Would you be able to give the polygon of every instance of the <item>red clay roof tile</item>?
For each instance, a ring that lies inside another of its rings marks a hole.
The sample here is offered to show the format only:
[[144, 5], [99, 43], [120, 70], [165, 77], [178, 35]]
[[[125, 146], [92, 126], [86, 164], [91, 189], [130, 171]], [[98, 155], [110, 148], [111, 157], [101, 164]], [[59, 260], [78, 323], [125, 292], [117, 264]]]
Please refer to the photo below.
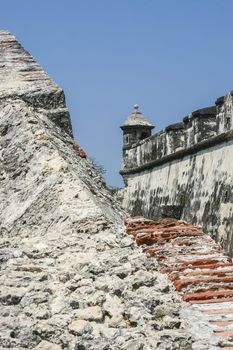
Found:
[[[209, 320], [210, 326], [214, 327], [214, 333], [222, 338], [233, 337], [233, 267], [232, 258], [226, 256], [217, 243], [207, 234], [202, 231], [200, 226], [193, 226], [183, 221], [170, 218], [163, 219], [156, 221], [146, 219], [142, 217], [128, 217], [125, 221], [126, 229], [127, 233], [135, 239], [138, 245], [141, 245], [145, 253], [155, 258], [160, 266], [160, 272], [167, 274], [177, 291], [181, 293], [183, 300], [192, 304], [198, 305], [205, 308], [201, 311]], [[233, 350], [233, 346], [228, 342], [218, 344], [224, 349]], [[215, 320], [210, 318], [216, 315]], [[226, 314], [228, 319], [223, 319]], [[232, 329], [228, 330], [232, 325]]]

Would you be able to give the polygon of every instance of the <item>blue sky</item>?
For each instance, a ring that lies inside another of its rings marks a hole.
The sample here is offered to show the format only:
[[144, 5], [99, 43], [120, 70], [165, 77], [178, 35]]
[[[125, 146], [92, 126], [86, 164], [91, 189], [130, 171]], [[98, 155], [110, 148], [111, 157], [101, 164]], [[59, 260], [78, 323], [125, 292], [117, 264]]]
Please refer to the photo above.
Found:
[[0, 19], [0, 28], [10, 30], [25, 47], [64, 90], [72, 118], [75, 139], [88, 153], [93, 158], [107, 170], [106, 177], [108, 184], [118, 186], [122, 184], [120, 176], [122, 137], [119, 127], [124, 120], [131, 112], [133, 104], [138, 103], [142, 112], [155, 124], [158, 130], [181, 119], [193, 110], [214, 104], [216, 98], [233, 89], [233, 0], [32, 0], [6, 0], [1, 2]]

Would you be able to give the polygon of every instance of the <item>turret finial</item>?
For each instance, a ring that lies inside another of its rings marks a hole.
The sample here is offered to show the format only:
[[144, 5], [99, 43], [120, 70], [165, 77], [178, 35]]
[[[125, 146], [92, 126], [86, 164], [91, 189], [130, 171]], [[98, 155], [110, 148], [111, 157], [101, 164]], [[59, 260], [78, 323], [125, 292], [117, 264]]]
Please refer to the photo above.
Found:
[[138, 104], [134, 104], [134, 111], [137, 112], [139, 108], [139, 105]]

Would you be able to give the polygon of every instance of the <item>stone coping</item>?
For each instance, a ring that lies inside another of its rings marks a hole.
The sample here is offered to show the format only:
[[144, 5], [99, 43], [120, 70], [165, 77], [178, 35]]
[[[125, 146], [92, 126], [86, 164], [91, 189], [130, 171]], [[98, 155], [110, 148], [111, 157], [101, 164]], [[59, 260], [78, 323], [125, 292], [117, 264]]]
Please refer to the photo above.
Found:
[[227, 142], [233, 140], [233, 130], [221, 134], [210, 138], [204, 141], [198, 143], [190, 147], [165, 156], [159, 159], [157, 159], [142, 165], [128, 169], [121, 170], [120, 173], [122, 175], [134, 174], [145, 170], [151, 169], [157, 166], [159, 166], [172, 161], [184, 158], [186, 156], [194, 154], [198, 152], [222, 143]]

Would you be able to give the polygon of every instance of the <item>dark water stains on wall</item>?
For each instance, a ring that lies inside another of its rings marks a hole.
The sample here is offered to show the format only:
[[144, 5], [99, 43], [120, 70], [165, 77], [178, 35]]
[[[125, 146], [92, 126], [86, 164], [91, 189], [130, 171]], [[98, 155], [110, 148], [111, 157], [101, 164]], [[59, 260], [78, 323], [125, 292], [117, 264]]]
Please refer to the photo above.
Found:
[[124, 167], [121, 172], [127, 184], [124, 197], [124, 206], [134, 215], [144, 215], [153, 219], [165, 216], [181, 217], [194, 224], [200, 224], [220, 243], [227, 253], [233, 255], [233, 164], [232, 160], [233, 148], [233, 136], [232, 107], [232, 92], [224, 97], [222, 102], [213, 107], [207, 108], [193, 113], [187, 117], [180, 123], [170, 126], [158, 133], [140, 142], [124, 152]]

